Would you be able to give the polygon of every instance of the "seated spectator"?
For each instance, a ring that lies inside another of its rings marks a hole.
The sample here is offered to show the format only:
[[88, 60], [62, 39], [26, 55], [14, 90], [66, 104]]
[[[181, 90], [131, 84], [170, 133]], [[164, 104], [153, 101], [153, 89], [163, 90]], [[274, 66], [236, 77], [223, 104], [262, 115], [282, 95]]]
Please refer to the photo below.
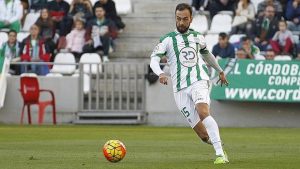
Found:
[[[17, 32], [14, 30], [10, 30], [8, 33], [8, 41], [2, 44], [1, 48], [0, 49], [0, 58], [3, 57], [7, 58], [8, 59], [13, 62], [21, 61], [20, 60], [20, 44], [21, 43], [17, 42]], [[19, 74], [19, 67], [15, 65], [11, 65], [10, 68], [10, 73], [13, 74]]]
[[235, 11], [234, 12], [235, 6], [235, 1], [233, 0], [213, 0], [211, 3], [209, 11], [210, 11], [210, 14], [211, 18], [219, 12], [222, 11], [232, 11], [233, 15]]
[[83, 47], [85, 44], [85, 34], [86, 32], [84, 26], [85, 22], [84, 19], [78, 19], [74, 21], [75, 23], [75, 27], [66, 37], [67, 44], [66, 48], [71, 52], [73, 53], [76, 59], [76, 62], [79, 62]]
[[21, 21], [23, 14], [23, 7], [20, 1], [21, 0], [0, 0], [0, 29], [5, 28], [13, 29], [14, 30], [17, 32], [19, 32], [21, 28]]
[[92, 6], [90, 1], [88, 0], [73, 0], [71, 4], [69, 12], [68, 17], [65, 17], [64, 22], [64, 26], [67, 30], [67, 34], [68, 33], [70, 32], [72, 28], [73, 22], [76, 19], [81, 19], [81, 18], [87, 21], [89, 21], [93, 16]]
[[289, 22], [288, 23], [288, 29], [292, 31], [300, 31], [300, 0], [289, 0], [287, 4], [286, 13], [286, 18]]
[[268, 60], [274, 60], [275, 56], [275, 52], [271, 49], [268, 49], [265, 53], [265, 59]]
[[31, 0], [30, 3], [31, 1], [30, 6], [29, 10], [30, 9], [31, 10], [38, 11], [44, 8], [47, 8], [47, 2], [49, 1], [45, 0]]
[[240, 49], [244, 51], [246, 55], [246, 58], [249, 59], [257, 59], [261, 57], [259, 48], [252, 43], [250, 38], [248, 37], [242, 37], [241, 40], [241, 45]]
[[40, 29], [40, 35], [43, 40], [44, 38], [45, 44], [49, 47], [50, 53], [51, 51], [52, 56], [54, 56], [55, 44], [52, 40], [55, 34], [55, 27], [53, 19], [51, 17], [47, 8], [43, 8], [41, 11], [41, 15], [40, 16], [36, 22], [36, 24]]
[[249, 32], [252, 27], [252, 22], [254, 21], [255, 13], [254, 5], [252, 4], [250, 0], [240, 0], [237, 7], [236, 12], [236, 14], [233, 20], [232, 26], [232, 30], [231, 34], [244, 34], [245, 32]]
[[212, 52], [213, 55], [217, 57], [226, 58], [234, 58], [235, 56], [235, 51], [234, 47], [229, 41], [229, 36], [225, 33], [223, 32], [219, 34], [219, 40], [218, 44], [214, 45]]
[[125, 25], [122, 21], [120, 16], [117, 15], [116, 7], [115, 6], [115, 2], [112, 0], [100, 0], [96, 2], [94, 6], [94, 11], [95, 13], [95, 8], [98, 6], [103, 6], [103, 7], [106, 12], [106, 17], [112, 20], [115, 24], [118, 29], [118, 30], [122, 31], [125, 27]]
[[192, 13], [197, 12], [195, 13], [203, 12], [208, 7], [209, 1], [210, 0], [192, 0], [192, 5], [191, 5], [193, 9], [194, 12]]
[[252, 33], [251, 35], [254, 40], [256, 46], [258, 46], [260, 50], [265, 51], [267, 48], [269, 40], [271, 40], [274, 35], [278, 29], [278, 21], [276, 17], [275, 16], [275, 10], [273, 6], [269, 5], [268, 5], [265, 10], [264, 15], [256, 19], [253, 25]]
[[266, 7], [270, 5], [274, 7], [275, 16], [278, 18], [281, 18], [283, 10], [281, 3], [277, 0], [266, 0], [258, 4], [257, 15], [259, 17], [263, 16], [264, 14], [264, 10], [265, 12]]
[[287, 30], [287, 25], [286, 21], [282, 20], [278, 22], [279, 31], [276, 32], [272, 39], [271, 41], [270, 39], [270, 44], [272, 47], [276, 55], [282, 54], [287, 55], [291, 55], [293, 47], [293, 41], [292, 43], [293, 36], [291, 31]]
[[55, 25], [55, 29], [57, 29], [59, 30], [59, 34], [60, 36], [64, 36], [68, 33], [64, 23], [63, 24], [63, 19], [67, 16], [70, 6], [68, 3], [63, 0], [54, 0], [49, 2], [48, 1], [47, 7], [50, 12], [50, 14], [53, 20]]
[[240, 59], [247, 59], [247, 56], [244, 50], [240, 48], [241, 49], [238, 49], [235, 53], [235, 58]]
[[[21, 50], [21, 61], [26, 62], [49, 62], [51, 57], [43, 39], [39, 36], [39, 31], [40, 31], [39, 27], [35, 24], [31, 26], [30, 31], [30, 35], [26, 38], [23, 40]], [[22, 66], [21, 69], [21, 73], [30, 72], [31, 72], [35, 73], [39, 75], [45, 75], [50, 72], [49, 71], [48, 65], [33, 65], [35, 64], [27, 66]]]
[[88, 24], [87, 33], [88, 44], [84, 46], [84, 52], [99, 52], [99, 49], [103, 51], [103, 59], [104, 63], [109, 61], [108, 55], [109, 57], [109, 50], [111, 42], [111, 38], [115, 38], [117, 37], [117, 33], [116, 29], [117, 29], [114, 24], [111, 20], [105, 17], [105, 11], [103, 7], [101, 6], [96, 6], [95, 9], [95, 14], [96, 18], [94, 19]]

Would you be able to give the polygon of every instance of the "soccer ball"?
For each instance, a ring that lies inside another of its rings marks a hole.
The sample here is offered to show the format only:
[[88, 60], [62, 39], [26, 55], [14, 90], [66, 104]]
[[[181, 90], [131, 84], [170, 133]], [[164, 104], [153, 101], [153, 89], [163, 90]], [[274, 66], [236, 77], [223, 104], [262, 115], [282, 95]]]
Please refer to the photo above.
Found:
[[103, 147], [103, 153], [106, 159], [111, 162], [118, 162], [124, 158], [126, 154], [126, 150], [125, 146], [121, 141], [117, 140], [110, 140], [106, 142]]

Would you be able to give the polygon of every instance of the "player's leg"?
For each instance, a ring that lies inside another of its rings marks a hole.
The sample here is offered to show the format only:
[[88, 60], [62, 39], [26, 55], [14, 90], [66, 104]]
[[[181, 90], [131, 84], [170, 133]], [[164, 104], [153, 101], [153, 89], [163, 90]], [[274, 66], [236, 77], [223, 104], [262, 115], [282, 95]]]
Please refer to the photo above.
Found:
[[199, 121], [193, 129], [203, 142], [208, 143], [206, 144], [211, 144], [212, 146], [212, 144], [206, 129], [202, 122], [199, 120]]
[[[207, 131], [209, 137], [212, 143], [218, 157], [215, 163], [224, 163], [228, 162], [227, 156], [224, 153], [220, 137], [218, 125], [212, 116], [210, 116], [209, 109], [210, 100], [209, 95], [209, 83], [206, 81], [200, 81], [193, 84], [192, 89], [192, 98], [195, 104], [195, 108], [201, 120]], [[221, 161], [218, 161], [220, 156]]]

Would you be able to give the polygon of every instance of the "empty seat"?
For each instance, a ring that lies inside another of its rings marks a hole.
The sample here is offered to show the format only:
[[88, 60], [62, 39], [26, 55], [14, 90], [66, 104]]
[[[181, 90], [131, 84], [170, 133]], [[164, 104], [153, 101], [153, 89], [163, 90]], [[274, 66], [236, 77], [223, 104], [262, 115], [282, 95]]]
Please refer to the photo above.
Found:
[[[71, 53], [60, 53], [56, 55], [54, 62], [53, 68], [51, 69], [51, 73], [71, 74], [75, 73], [76, 67], [75, 63], [76, 64], [74, 55]], [[64, 65], [62, 65], [58, 63], [62, 63]], [[57, 63], [59, 64], [56, 64]]]
[[50, 77], [62, 77], [64, 76], [60, 73], [49, 73], [45, 76]]
[[25, 31], [29, 31], [31, 26], [36, 22], [40, 15], [40, 13], [28, 13], [25, 19], [23, 27], [23, 29], [21, 30]]
[[208, 28], [208, 21], [205, 15], [197, 15], [193, 17], [193, 20], [190, 26], [190, 28], [194, 29], [194, 30], [204, 34], [205, 33], [207, 32]]
[[4, 42], [5, 43], [8, 39], [8, 36], [6, 32], [0, 32], [0, 48]]
[[30, 33], [28, 32], [19, 32], [17, 35], [17, 41], [22, 42], [25, 38], [29, 36]]
[[[101, 66], [102, 61], [100, 56], [96, 53], [86, 53], [82, 55], [80, 59], [79, 63], [84, 63], [83, 68], [84, 73], [91, 74], [96, 74], [98, 70], [100, 74], [102, 71], [102, 64]], [[97, 67], [98, 65], [98, 69]]]
[[229, 33], [231, 31], [232, 25], [232, 17], [230, 15], [224, 14], [218, 14], [214, 16], [212, 20], [211, 26], [209, 32], [212, 33], [217, 33], [224, 32]]
[[265, 0], [253, 0], [251, 1], [253, 4], [255, 9], [255, 13], [257, 13], [258, 5], [260, 3], [264, 1]]
[[292, 57], [288, 55], [276, 55], [274, 58], [274, 60], [279, 61], [288, 61], [292, 60]]
[[218, 42], [218, 38], [219, 38], [218, 34], [208, 34], [205, 36], [206, 44], [207, 42], [207, 47], [209, 51], [212, 51], [213, 46], [217, 44]]
[[127, 14], [132, 13], [132, 5], [131, 0], [114, 0], [116, 6], [116, 10], [118, 14], [122, 15], [126, 15]]

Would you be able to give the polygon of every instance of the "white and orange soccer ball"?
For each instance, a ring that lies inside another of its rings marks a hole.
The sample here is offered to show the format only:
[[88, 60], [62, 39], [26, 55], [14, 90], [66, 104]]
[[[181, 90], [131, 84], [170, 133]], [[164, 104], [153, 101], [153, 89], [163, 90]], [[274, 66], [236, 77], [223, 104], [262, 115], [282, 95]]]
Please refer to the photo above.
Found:
[[117, 140], [110, 140], [106, 142], [103, 147], [103, 153], [106, 159], [111, 162], [118, 162], [122, 160], [125, 157], [126, 153], [126, 148], [124, 144], [121, 141]]

